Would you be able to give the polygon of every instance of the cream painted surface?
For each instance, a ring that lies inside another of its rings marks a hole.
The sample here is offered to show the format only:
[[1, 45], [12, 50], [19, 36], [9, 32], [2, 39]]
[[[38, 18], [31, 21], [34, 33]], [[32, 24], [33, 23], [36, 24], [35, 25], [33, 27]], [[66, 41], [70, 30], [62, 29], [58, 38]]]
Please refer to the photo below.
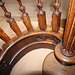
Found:
[[[30, 52], [20, 59], [20, 60], [14, 67], [10, 75], [37, 75], [40, 74], [41, 75], [42, 73], [42, 65], [45, 58], [50, 52], [53, 52], [53, 50], [45, 48], [38, 48], [40, 49], [35, 49], [35, 50]], [[34, 74], [34, 73], [35, 73], [36, 74]]]
[[[22, 0], [23, 4], [26, 8], [26, 10], [29, 14], [31, 17], [36, 17], [37, 15], [38, 10], [37, 6], [38, 0]], [[5, 5], [9, 12], [10, 11], [12, 14], [12, 16], [21, 16], [21, 12], [19, 10], [19, 6], [17, 0], [3, 0], [5, 3]], [[54, 10], [53, 5], [55, 0], [42, 0], [44, 8], [43, 6], [43, 8], [46, 12], [47, 17], [51, 17]], [[60, 11], [62, 12], [62, 19], [65, 19], [67, 15], [68, 8], [70, 0], [59, 0], [61, 3]], [[0, 7], [0, 16], [4, 16], [3, 11]]]

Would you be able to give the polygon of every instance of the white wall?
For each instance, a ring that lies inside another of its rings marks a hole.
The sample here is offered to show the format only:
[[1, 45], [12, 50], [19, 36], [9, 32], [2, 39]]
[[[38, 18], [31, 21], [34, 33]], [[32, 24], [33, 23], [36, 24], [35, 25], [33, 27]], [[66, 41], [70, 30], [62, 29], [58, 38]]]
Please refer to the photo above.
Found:
[[[26, 10], [29, 14], [31, 17], [36, 17], [37, 15], [38, 9], [36, 5], [37, 5], [38, 0], [22, 0], [23, 4], [26, 8]], [[6, 4], [5, 5], [9, 12], [10, 11], [12, 14], [12, 16], [21, 16], [21, 13], [18, 8], [19, 8], [19, 6], [17, 0], [3, 0]], [[42, 0], [44, 7], [43, 8], [46, 12], [47, 17], [51, 17], [52, 15], [53, 9], [54, 11], [53, 4], [55, 0]], [[67, 15], [68, 7], [69, 9], [69, 4], [70, 0], [60, 0], [61, 4], [60, 10], [62, 13], [62, 18], [65, 19]], [[0, 9], [0, 16], [4, 16], [4, 14], [1, 8]]]

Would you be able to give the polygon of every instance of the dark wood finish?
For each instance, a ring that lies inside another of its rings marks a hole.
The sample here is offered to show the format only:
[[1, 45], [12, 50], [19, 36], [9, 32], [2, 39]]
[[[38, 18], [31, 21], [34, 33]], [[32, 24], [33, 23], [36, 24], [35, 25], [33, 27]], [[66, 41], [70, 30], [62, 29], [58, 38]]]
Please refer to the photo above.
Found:
[[28, 31], [28, 32], [32, 32], [33, 30], [33, 28], [30, 21], [29, 15], [26, 13], [25, 12], [22, 16], [23, 21]]
[[[10, 75], [10, 73], [12, 69], [14, 66], [21, 59], [21, 57], [23, 57], [26, 54], [31, 51], [34, 50], [34, 49], [43, 48], [44, 47], [44, 48], [48, 48], [49, 47], [51, 49], [52, 48], [53, 49], [53, 47], [56, 47], [48, 43], [48, 42], [41, 42], [39, 43], [39, 42], [32, 43], [28, 45], [28, 44], [26, 48], [25, 47], [17, 52], [16, 55], [12, 58], [12, 60], [10, 61], [10, 63], [8, 62], [8, 64], [6, 64], [7, 66], [0, 72], [1, 73], [1, 75]], [[28, 46], [30, 46], [28, 47]], [[17, 56], [15, 57], [15, 56]], [[8, 59], [8, 58], [6, 57]], [[20, 52], [20, 53], [19, 52]], [[19, 54], [18, 54], [19, 53]], [[9, 55], [10, 56], [10, 55]], [[7, 63], [7, 62], [6, 63]], [[8, 65], [9, 64], [9, 65]]]
[[[30, 51], [31, 51], [38, 48], [49, 48], [54, 50], [56, 44], [60, 42], [61, 41], [61, 37], [55, 33], [54, 34], [51, 32], [52, 33], [43, 31], [41, 32], [35, 32], [37, 33], [33, 32], [31, 34], [27, 34], [27, 35], [21, 37], [14, 42], [3, 51], [0, 56], [0, 66], [3, 64], [4, 67], [2, 68], [0, 73], [2, 74], [0, 75], [9, 75], [10, 72], [13, 67], [24, 55]], [[4, 62], [6, 63], [3, 63]]]
[[38, 0], [38, 5], [37, 6], [39, 9], [39, 11], [37, 15], [38, 17], [39, 26], [41, 30], [46, 30], [47, 26], [46, 21], [46, 16], [45, 11], [42, 10], [43, 6], [42, 2], [40, 1], [42, 0]]
[[1, 48], [0, 51], [0, 55], [2, 51], [2, 50]]
[[61, 12], [58, 10], [61, 4], [60, 5], [59, 0], [55, 0], [56, 4], [55, 2], [54, 5], [55, 10], [52, 15], [52, 31], [57, 32], [58, 32], [58, 31], [60, 28], [60, 22], [61, 16]]
[[[70, 56], [66, 53], [64, 54], [60, 51], [63, 50], [62, 46], [62, 42], [58, 44], [55, 48], [55, 56], [58, 61], [64, 65], [72, 65], [70, 64], [74, 65], [73, 64], [75, 65], [75, 54], [74, 56]], [[68, 56], [65, 56], [66, 55]]]
[[[66, 26], [64, 35], [63, 44], [61, 44], [61, 43], [56, 46], [55, 50], [55, 54], [56, 58], [62, 62], [69, 64], [75, 64], [75, 45], [74, 47], [75, 43], [75, 0], [71, 0], [70, 3], [70, 5], [68, 15]], [[71, 5], [71, 3], [72, 3], [72, 4]]]
[[[14, 42], [13, 41], [12, 45], [8, 46], [10, 47], [14, 44], [20, 41], [21, 43], [20, 39], [21, 40], [23, 41], [25, 38], [24, 44], [19, 43], [19, 46], [16, 46], [17, 48], [20, 47], [18, 48], [24, 47], [21, 45], [26, 45], [30, 43], [40, 41], [41, 38], [41, 41], [50, 41], [53, 40], [54, 41], [53, 44], [55, 45], [61, 41], [61, 37], [57, 34], [54, 33], [54, 34], [51, 32], [47, 32], [41, 31], [43, 32], [35, 32], [37, 33], [34, 32], [30, 34], [28, 34], [19, 38]], [[49, 39], [50, 40], [48, 40], [48, 39]], [[54, 42], [55, 42], [55, 43], [54, 44]], [[2, 54], [2, 56], [3, 56], [3, 55]]]
[[[5, 16], [10, 19], [8, 21], [10, 25], [10, 26], [17, 35], [17, 36], [21, 36], [14, 41], [9, 45], [8, 44], [5, 48], [3, 45], [4, 50], [0, 53], [0, 75], [9, 75], [12, 69], [17, 62], [27, 53], [35, 49], [40, 48], [49, 48], [54, 50], [55, 47], [55, 57], [62, 62], [64, 62], [68, 64], [75, 64], [75, 46], [74, 48], [75, 42], [75, 20], [73, 16], [74, 16], [74, 12], [75, 12], [73, 9], [74, 9], [75, 1], [73, 0], [71, 0], [72, 4], [70, 4], [71, 8], [70, 6], [70, 11], [68, 16], [68, 20], [66, 25], [72, 24], [67, 28], [65, 29], [65, 33], [64, 37], [65, 36], [67, 31], [69, 31], [69, 34], [67, 34], [68, 38], [66, 36], [67, 40], [66, 47], [65, 48], [64, 45], [65, 45], [64, 42], [66, 42], [64, 39], [63, 44], [63, 47], [62, 45], [61, 38], [62, 40], [61, 34], [59, 33], [54, 33], [57, 32], [60, 28], [60, 24], [61, 12], [58, 10], [60, 6], [59, 0], [55, 0], [55, 2], [54, 6], [55, 10], [52, 16], [52, 30], [51, 32], [49, 31], [50, 32], [46, 31], [48, 32], [45, 31], [47, 27], [46, 22], [46, 16], [45, 11], [42, 10], [43, 6], [42, 2], [40, 1], [42, 0], [38, 0], [38, 4], [37, 6], [39, 9], [39, 11], [37, 15], [38, 17], [38, 19], [40, 30], [44, 30], [43, 31], [39, 31], [33, 32], [31, 31], [33, 31], [33, 27], [32, 26], [29, 18], [28, 13], [25, 12], [26, 8], [22, 5], [21, 0], [17, 0], [20, 6], [20, 10], [23, 14], [22, 13], [22, 18], [24, 23], [27, 28], [28, 32], [31, 32], [32, 32], [22, 36], [22, 32], [20, 30], [18, 26], [13, 18], [11, 18], [11, 13], [7, 11], [2, 0], [0, 0], [0, 5], [4, 11], [5, 12]], [[1, 31], [0, 32], [2, 37], [3, 35], [3, 40], [8, 43], [12, 40], [10, 38], [10, 41], [9, 41], [5, 32]], [[71, 20], [70, 18], [72, 17], [73, 19]], [[71, 29], [70, 27], [71, 25]], [[65, 37], [63, 38], [65, 39]], [[61, 43], [59, 43], [60, 41]], [[62, 48], [64, 47], [64, 49]], [[55, 32], [52, 32], [53, 31]]]
[[18, 37], [22, 36], [22, 33], [18, 26], [16, 22], [13, 18], [11, 18], [8, 20], [8, 24], [9, 22], [11, 29], [18, 35], [16, 36], [20, 36]]
[[7, 10], [4, 5], [6, 3], [2, 2], [2, 0], [0, 0], [0, 5], [6, 14]]
[[25, 12], [26, 9], [22, 4], [21, 0], [17, 0], [20, 6], [20, 10], [22, 13], [22, 18], [25, 25], [28, 31], [28, 32], [32, 32], [33, 30], [33, 28], [29, 17], [28, 13]]
[[18, 26], [16, 22], [12, 17], [11, 19], [11, 13], [7, 11], [4, 5], [4, 1], [3, 3], [2, 0], [0, 2], [1, 9], [2, 8], [4, 10], [5, 14], [6, 17], [9, 18], [8, 22], [10, 25], [10, 26], [12, 29], [17, 35], [17, 36], [21, 36], [22, 34], [22, 33]]
[[10, 38], [0, 27], [0, 38], [8, 44], [11, 43], [12, 40]]

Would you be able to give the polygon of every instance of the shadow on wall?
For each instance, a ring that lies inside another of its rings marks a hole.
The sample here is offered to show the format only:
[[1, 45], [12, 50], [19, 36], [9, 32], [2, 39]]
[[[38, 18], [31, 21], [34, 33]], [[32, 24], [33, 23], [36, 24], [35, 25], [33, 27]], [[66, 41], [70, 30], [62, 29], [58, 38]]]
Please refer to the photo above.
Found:
[[53, 5], [55, 2], [55, 0], [42, 0], [43, 4], [44, 7], [47, 8], [49, 7], [51, 11], [52, 10], [53, 11], [54, 10]]
[[45, 72], [41, 73], [39, 70], [38, 72], [33, 72], [25, 74], [21, 74], [24, 75], [55, 75], [52, 73], [50, 74]]
[[52, 72], [51, 73], [43, 72], [42, 75], [57, 75]]
[[[15, 3], [16, 5], [17, 0], [5, 0], [7, 1], [3, 0], [5, 2], [11, 4]], [[37, 1], [35, 0], [22, 0], [23, 3], [31, 3]]]
[[38, 71], [39, 72], [33, 72], [25, 74], [21, 74], [24, 75], [42, 75], [42, 73]]
[[[38, 10], [37, 6], [38, 0], [21, 0], [23, 4], [26, 8], [26, 11], [30, 14], [28, 15], [32, 16], [36, 17]], [[8, 10], [12, 13], [12, 16], [21, 16], [21, 12], [19, 11], [19, 7], [17, 1], [18, 0], [3, 0], [4, 3], [5, 1], [5, 5]], [[43, 10], [46, 11], [46, 12], [49, 18], [50, 15], [50, 18], [54, 10], [53, 5], [55, 2], [55, 0], [41, 0], [43, 4]], [[60, 10], [62, 13], [62, 18], [65, 19], [66, 18], [69, 6], [70, 0], [59, 0], [61, 4]], [[3, 12], [1, 9], [0, 16], [4, 16]], [[10, 8], [11, 6], [12, 8], [13, 9]], [[16, 12], [13, 11], [17, 10], [16, 11]]]

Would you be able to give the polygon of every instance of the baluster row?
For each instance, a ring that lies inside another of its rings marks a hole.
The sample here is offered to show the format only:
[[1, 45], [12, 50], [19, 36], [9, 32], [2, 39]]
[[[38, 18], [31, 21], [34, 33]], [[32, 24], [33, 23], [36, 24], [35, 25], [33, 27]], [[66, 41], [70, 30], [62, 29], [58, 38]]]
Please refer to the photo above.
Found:
[[10, 25], [11, 29], [18, 35], [16, 36], [21, 36], [22, 34], [22, 33], [18, 26], [16, 22], [12, 17], [11, 19], [11, 13], [7, 11], [7, 10], [4, 5], [5, 3], [1, 1], [3, 0], [0, 0], [0, 5], [3, 10], [5, 13], [5, 17], [9, 18], [8, 19], [8, 21], [7, 21]]
[[[54, 32], [58, 32], [59, 29], [60, 28], [60, 18], [61, 18], [61, 12], [58, 10], [60, 6], [59, 0], [55, 0], [55, 4], [54, 4], [55, 11], [53, 12], [53, 14], [52, 14], [52, 31], [54, 31]], [[5, 3], [4, 2], [2, 2], [2, 0], [0, 0], [0, 5], [4, 12], [5, 12], [5, 17], [7, 17], [8, 18], [8, 21], [7, 21], [10, 24], [11, 29], [16, 33], [17, 36], [22, 36], [22, 33], [21, 30], [19, 28], [16, 22], [11, 16], [11, 13], [7, 11], [6, 7], [4, 6]], [[38, 3], [37, 6], [39, 9], [37, 16], [38, 17], [38, 23], [39, 23], [40, 30], [43, 30], [44, 31], [46, 30], [47, 27], [47, 23], [46, 23], [46, 14], [45, 11], [42, 10], [43, 7], [43, 4], [42, 4], [41, 0], [38, 0]], [[22, 12], [22, 19], [23, 19], [23, 21], [28, 31], [28, 32], [32, 32], [33, 31], [33, 28], [28, 13], [25, 11], [26, 9], [22, 4], [21, 0], [17, 0], [19, 4], [20, 7], [19, 9]], [[10, 43], [10, 38], [8, 37], [8, 35], [6, 35], [6, 33], [0, 28], [1, 29], [0, 31], [2, 31], [0, 32], [1, 33], [0, 36], [2, 40], [4, 40], [6, 43]], [[4, 39], [5, 37], [6, 36], [8, 38]], [[4, 32], [4, 35], [1, 32]], [[9, 39], [7, 40], [7, 39]], [[2, 35], [2, 36], [1, 36]], [[4, 36], [4, 37], [3, 36]], [[9, 41], [8, 41], [9, 40]]]

